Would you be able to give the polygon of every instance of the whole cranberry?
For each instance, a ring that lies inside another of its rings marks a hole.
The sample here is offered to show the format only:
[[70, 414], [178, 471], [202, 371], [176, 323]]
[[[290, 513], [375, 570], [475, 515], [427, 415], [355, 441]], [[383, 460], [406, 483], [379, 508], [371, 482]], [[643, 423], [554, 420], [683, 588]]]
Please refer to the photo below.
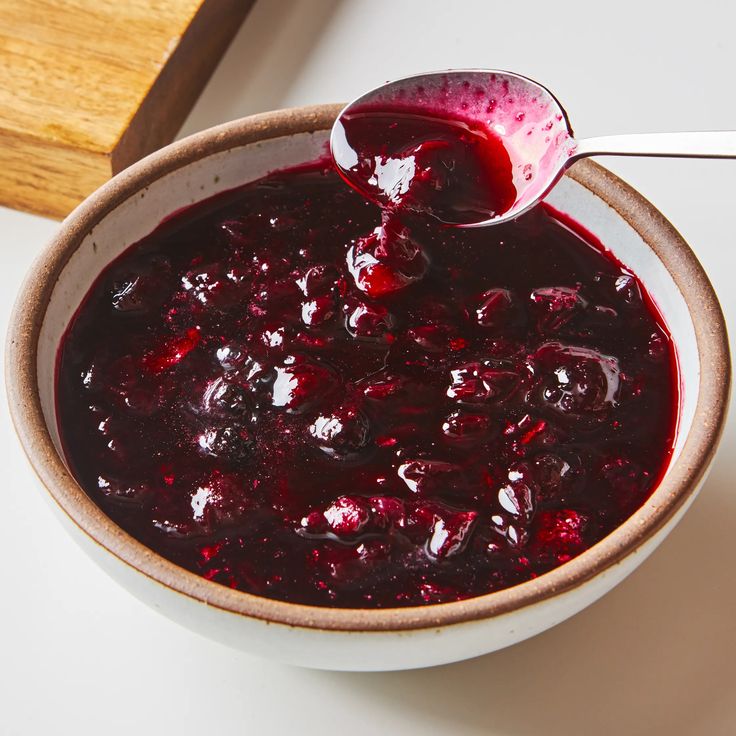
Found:
[[385, 340], [394, 326], [394, 319], [386, 308], [380, 305], [357, 302], [346, 306], [346, 330], [354, 337], [361, 340], [380, 341]]
[[416, 459], [406, 461], [399, 466], [397, 473], [412, 493], [422, 497], [444, 493], [452, 490], [456, 483], [461, 469], [458, 465], [444, 461], [428, 459]]
[[530, 449], [557, 445], [565, 439], [565, 433], [561, 428], [548, 419], [542, 419], [531, 413], [526, 413], [517, 420], [507, 423], [503, 431], [504, 435], [512, 439], [516, 449], [524, 454]]
[[427, 353], [439, 353], [448, 350], [453, 342], [456, 338], [456, 331], [451, 325], [439, 323], [422, 325], [411, 328], [407, 331], [407, 336], [418, 346]]
[[559, 343], [547, 343], [538, 349], [534, 357], [540, 369], [541, 380], [538, 392], [539, 397], [543, 405], [555, 410], [564, 416], [593, 419], [610, 411], [617, 405], [620, 388], [620, 370], [617, 358], [605, 355], [591, 348], [563, 345]]
[[664, 335], [659, 332], [654, 332], [649, 337], [647, 345], [647, 355], [650, 360], [656, 363], [661, 362], [667, 357], [667, 343]]
[[217, 349], [216, 353], [216, 357], [222, 368], [226, 371], [234, 371], [240, 369], [250, 360], [250, 356], [244, 346], [234, 342], [229, 342]]
[[378, 401], [382, 401], [388, 399], [395, 399], [409, 391], [410, 382], [406, 377], [388, 372], [382, 372], [375, 376], [370, 378], [363, 386], [363, 392], [366, 397]]
[[496, 288], [487, 291], [482, 294], [475, 309], [475, 318], [478, 325], [487, 328], [499, 329], [509, 325], [515, 316], [515, 299], [510, 289]]
[[125, 355], [108, 364], [104, 360], [99, 365], [93, 364], [89, 382], [90, 389], [103, 397], [111, 404], [128, 413], [142, 417], [154, 415], [169, 403], [169, 399], [165, 377], [144, 369], [139, 360], [130, 355]]
[[635, 277], [629, 274], [622, 274], [615, 279], [615, 291], [618, 296], [625, 305], [630, 308], [639, 308], [642, 301], [641, 291], [638, 283]]
[[272, 385], [272, 397], [271, 402], [274, 407], [283, 409], [290, 413], [301, 413], [315, 406], [327, 395], [332, 391], [335, 385], [334, 373], [324, 365], [300, 356], [287, 356], [283, 364], [275, 368], [275, 379]]
[[531, 292], [530, 299], [531, 312], [536, 317], [538, 330], [545, 334], [556, 334], [587, 307], [587, 302], [579, 293], [578, 289], [562, 286], [553, 286], [535, 289]]
[[334, 267], [324, 264], [319, 264], [310, 268], [296, 279], [296, 283], [303, 294], [308, 299], [312, 299], [329, 295], [336, 285], [339, 279], [339, 273]]
[[339, 537], [355, 536], [369, 523], [371, 514], [370, 503], [367, 499], [356, 496], [341, 496], [325, 509], [324, 516], [331, 531]]
[[256, 503], [248, 491], [247, 486], [235, 475], [214, 471], [211, 475], [198, 485], [190, 495], [189, 503], [192, 518], [197, 524], [211, 533], [218, 529], [242, 523]]
[[251, 455], [254, 444], [253, 431], [244, 425], [226, 425], [206, 428], [196, 439], [199, 449], [203, 454], [217, 458], [238, 462], [245, 460]]
[[324, 295], [302, 302], [301, 309], [301, 318], [303, 323], [308, 327], [318, 327], [330, 321], [334, 316], [336, 312], [335, 299], [330, 295]]
[[244, 275], [238, 274], [223, 263], [200, 264], [180, 278], [183, 293], [201, 307], [218, 310], [226, 310], [237, 305], [243, 301], [246, 295], [247, 280]]
[[406, 230], [400, 230], [379, 226], [368, 236], [359, 240], [349, 250], [347, 256], [347, 264], [356, 286], [370, 297], [378, 298], [399, 290], [420, 279], [426, 270], [426, 259], [420, 247], [411, 241]]
[[507, 480], [498, 491], [498, 502], [503, 510], [512, 516], [516, 522], [526, 525], [531, 518], [535, 510], [538, 491], [537, 482], [529, 465], [525, 463], [517, 463], [510, 468], [507, 475]]
[[270, 322], [264, 325], [258, 336], [262, 347], [268, 348], [270, 352], [279, 353], [288, 346], [291, 335], [291, 330], [284, 324], [274, 322]]
[[444, 559], [458, 555], [464, 551], [468, 543], [478, 516], [477, 512], [455, 509], [444, 504], [436, 502], [423, 502], [416, 506], [412, 513], [413, 519], [408, 521], [425, 529], [427, 534], [425, 545], [425, 550], [431, 558]]
[[139, 433], [140, 429], [137, 423], [117, 414], [102, 416], [96, 424], [96, 429], [104, 446], [103, 457], [110, 466], [122, 470], [138, 459]]
[[379, 529], [388, 529], [394, 527], [401, 528], [406, 525], [406, 512], [403, 500], [394, 497], [380, 496], [375, 496], [368, 499], [371, 509], [372, 524]]
[[327, 413], [319, 415], [308, 428], [309, 433], [317, 446], [328, 455], [338, 458], [345, 458], [356, 454], [368, 444], [370, 437], [370, 425], [367, 416], [359, 409], [352, 405], [343, 405]]
[[506, 361], [487, 360], [463, 364], [450, 371], [451, 382], [446, 392], [448, 397], [466, 403], [493, 403], [500, 402], [510, 397], [520, 386], [522, 376], [521, 372]]
[[215, 417], [234, 417], [249, 418], [252, 413], [252, 400], [248, 391], [243, 384], [223, 376], [210, 381], [207, 385], [198, 409], [205, 415]]
[[485, 438], [489, 434], [492, 424], [490, 417], [485, 414], [469, 411], [461, 409], [453, 412], [447, 416], [442, 426], [442, 431], [447, 438], [456, 441], [472, 441]]
[[175, 500], [170, 497], [164, 497], [156, 501], [151, 510], [151, 527], [166, 537], [174, 539], [190, 539], [202, 535], [203, 530], [201, 524], [193, 518], [191, 505], [189, 497], [183, 500]]
[[549, 500], [560, 500], [569, 496], [583, 475], [578, 461], [564, 458], [559, 454], [552, 452], [544, 452], [533, 458], [531, 465], [538, 486], [540, 499]]

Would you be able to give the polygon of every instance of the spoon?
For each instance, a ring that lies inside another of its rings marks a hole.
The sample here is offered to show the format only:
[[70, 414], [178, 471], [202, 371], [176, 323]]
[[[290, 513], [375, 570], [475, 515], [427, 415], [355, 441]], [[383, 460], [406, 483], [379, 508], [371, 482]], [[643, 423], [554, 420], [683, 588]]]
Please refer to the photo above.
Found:
[[[530, 209], [548, 193], [570, 165], [580, 158], [596, 155], [714, 158], [736, 158], [736, 131], [629, 134], [575, 140], [566, 111], [548, 89], [524, 76], [500, 70], [451, 70], [407, 77], [375, 88], [348, 104], [340, 113], [331, 131], [330, 146], [336, 168], [351, 186], [383, 206], [422, 209], [420, 200], [428, 194], [433, 197], [440, 190], [459, 192], [451, 206], [423, 208], [444, 223], [464, 227], [477, 227], [509, 221]], [[437, 120], [445, 126], [456, 126], [454, 135], [470, 141], [471, 149], [463, 153], [462, 161], [435, 158], [433, 166], [448, 176], [446, 169], [453, 169], [453, 180], [436, 180], [421, 169], [421, 159], [429, 148], [434, 156], [440, 146], [430, 133], [417, 134], [423, 127], [437, 130]], [[355, 120], [364, 126], [371, 121], [370, 134], [379, 137], [374, 150], [361, 150], [365, 136], [355, 136]], [[482, 148], [484, 172], [471, 171], [468, 181], [457, 183], [467, 160], [477, 159]], [[413, 190], [422, 170], [426, 186], [418, 192]], [[490, 205], [478, 205], [480, 196], [493, 201]], [[495, 146], [489, 155], [487, 145], [491, 141]]]

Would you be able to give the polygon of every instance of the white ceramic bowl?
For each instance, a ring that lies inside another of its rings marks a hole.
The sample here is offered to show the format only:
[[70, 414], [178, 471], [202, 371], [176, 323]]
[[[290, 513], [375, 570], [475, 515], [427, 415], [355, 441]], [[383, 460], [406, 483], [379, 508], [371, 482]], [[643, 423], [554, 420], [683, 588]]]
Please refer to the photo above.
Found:
[[730, 382], [730, 364], [723, 316], [708, 280], [686, 243], [650, 204], [613, 175], [591, 162], [582, 162], [553, 190], [547, 201], [594, 233], [637, 275], [656, 302], [674, 338], [680, 365], [682, 400], [674, 457], [662, 482], [642, 508], [612, 534], [570, 562], [541, 577], [506, 590], [455, 603], [387, 610], [331, 609], [285, 603], [235, 591], [192, 574], [152, 552], [111, 522], [77, 485], [63, 462], [55, 416], [54, 380], [55, 360], [60, 339], [86, 291], [108, 263], [176, 210], [279, 169], [323, 156], [331, 124], [339, 106], [320, 106], [254, 116], [206, 131], [155, 153], [114, 178], [71, 214], [32, 270], [19, 295], [8, 336], [7, 379], [11, 412], [23, 447], [68, 531], [112, 576], [142, 600], [182, 624], [233, 647], [296, 664], [328, 669], [383, 670], [422, 667], [464, 659], [505, 647], [547, 629], [586, 607], [626, 577], [658, 546], [686, 510], [703, 481], [723, 426]]

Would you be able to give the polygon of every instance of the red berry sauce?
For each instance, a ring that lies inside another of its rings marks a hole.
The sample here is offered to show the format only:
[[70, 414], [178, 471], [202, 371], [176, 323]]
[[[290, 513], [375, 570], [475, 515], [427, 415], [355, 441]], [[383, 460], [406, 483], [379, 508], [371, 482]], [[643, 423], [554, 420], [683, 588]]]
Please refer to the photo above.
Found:
[[494, 591], [531, 579], [569, 560], [609, 533], [644, 502], [666, 466], [672, 447], [678, 399], [674, 354], [669, 335], [637, 280], [596, 242], [563, 224], [541, 206], [514, 223], [479, 229], [451, 229], [411, 212], [381, 228], [381, 210], [350, 189], [325, 162], [268, 177], [174, 216], [106, 268], [85, 299], [61, 344], [57, 375], [59, 424], [70, 467], [93, 500], [121, 527], [163, 556], [210, 580], [259, 595], [307, 604], [348, 607], [393, 607], [452, 601]]

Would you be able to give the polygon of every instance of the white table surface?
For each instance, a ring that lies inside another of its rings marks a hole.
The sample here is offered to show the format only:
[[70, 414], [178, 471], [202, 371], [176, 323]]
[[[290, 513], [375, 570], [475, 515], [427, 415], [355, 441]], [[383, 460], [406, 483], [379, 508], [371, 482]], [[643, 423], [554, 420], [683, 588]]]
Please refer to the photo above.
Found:
[[[558, 627], [520, 645], [472, 661], [428, 670], [388, 674], [342, 674], [300, 670], [243, 655], [190, 633], [143, 606], [104, 575], [63, 532], [36, 487], [3, 407], [0, 417], [0, 462], [6, 473], [0, 504], [0, 735], [14, 734], [323, 734], [501, 734], [512, 736], [591, 734], [699, 734], [717, 736], [736, 733], [736, 497], [733, 480], [736, 467], [736, 414], [732, 416], [710, 479], [685, 519], [645, 565], [600, 602]], [[385, 80], [419, 71], [451, 67], [496, 67], [522, 72], [547, 84], [567, 106], [579, 136], [624, 132], [736, 127], [734, 80], [736, 5], [705, 0], [687, 6], [674, 0], [597, 2], [382, 0], [259, 0], [185, 125], [182, 135], [245, 114], [286, 106], [346, 100]], [[668, 216], [694, 248], [713, 280], [730, 324], [736, 319], [736, 162], [610, 159], [604, 163], [634, 185]], [[5, 325], [17, 285], [59, 223], [0, 208], [1, 318]]]

